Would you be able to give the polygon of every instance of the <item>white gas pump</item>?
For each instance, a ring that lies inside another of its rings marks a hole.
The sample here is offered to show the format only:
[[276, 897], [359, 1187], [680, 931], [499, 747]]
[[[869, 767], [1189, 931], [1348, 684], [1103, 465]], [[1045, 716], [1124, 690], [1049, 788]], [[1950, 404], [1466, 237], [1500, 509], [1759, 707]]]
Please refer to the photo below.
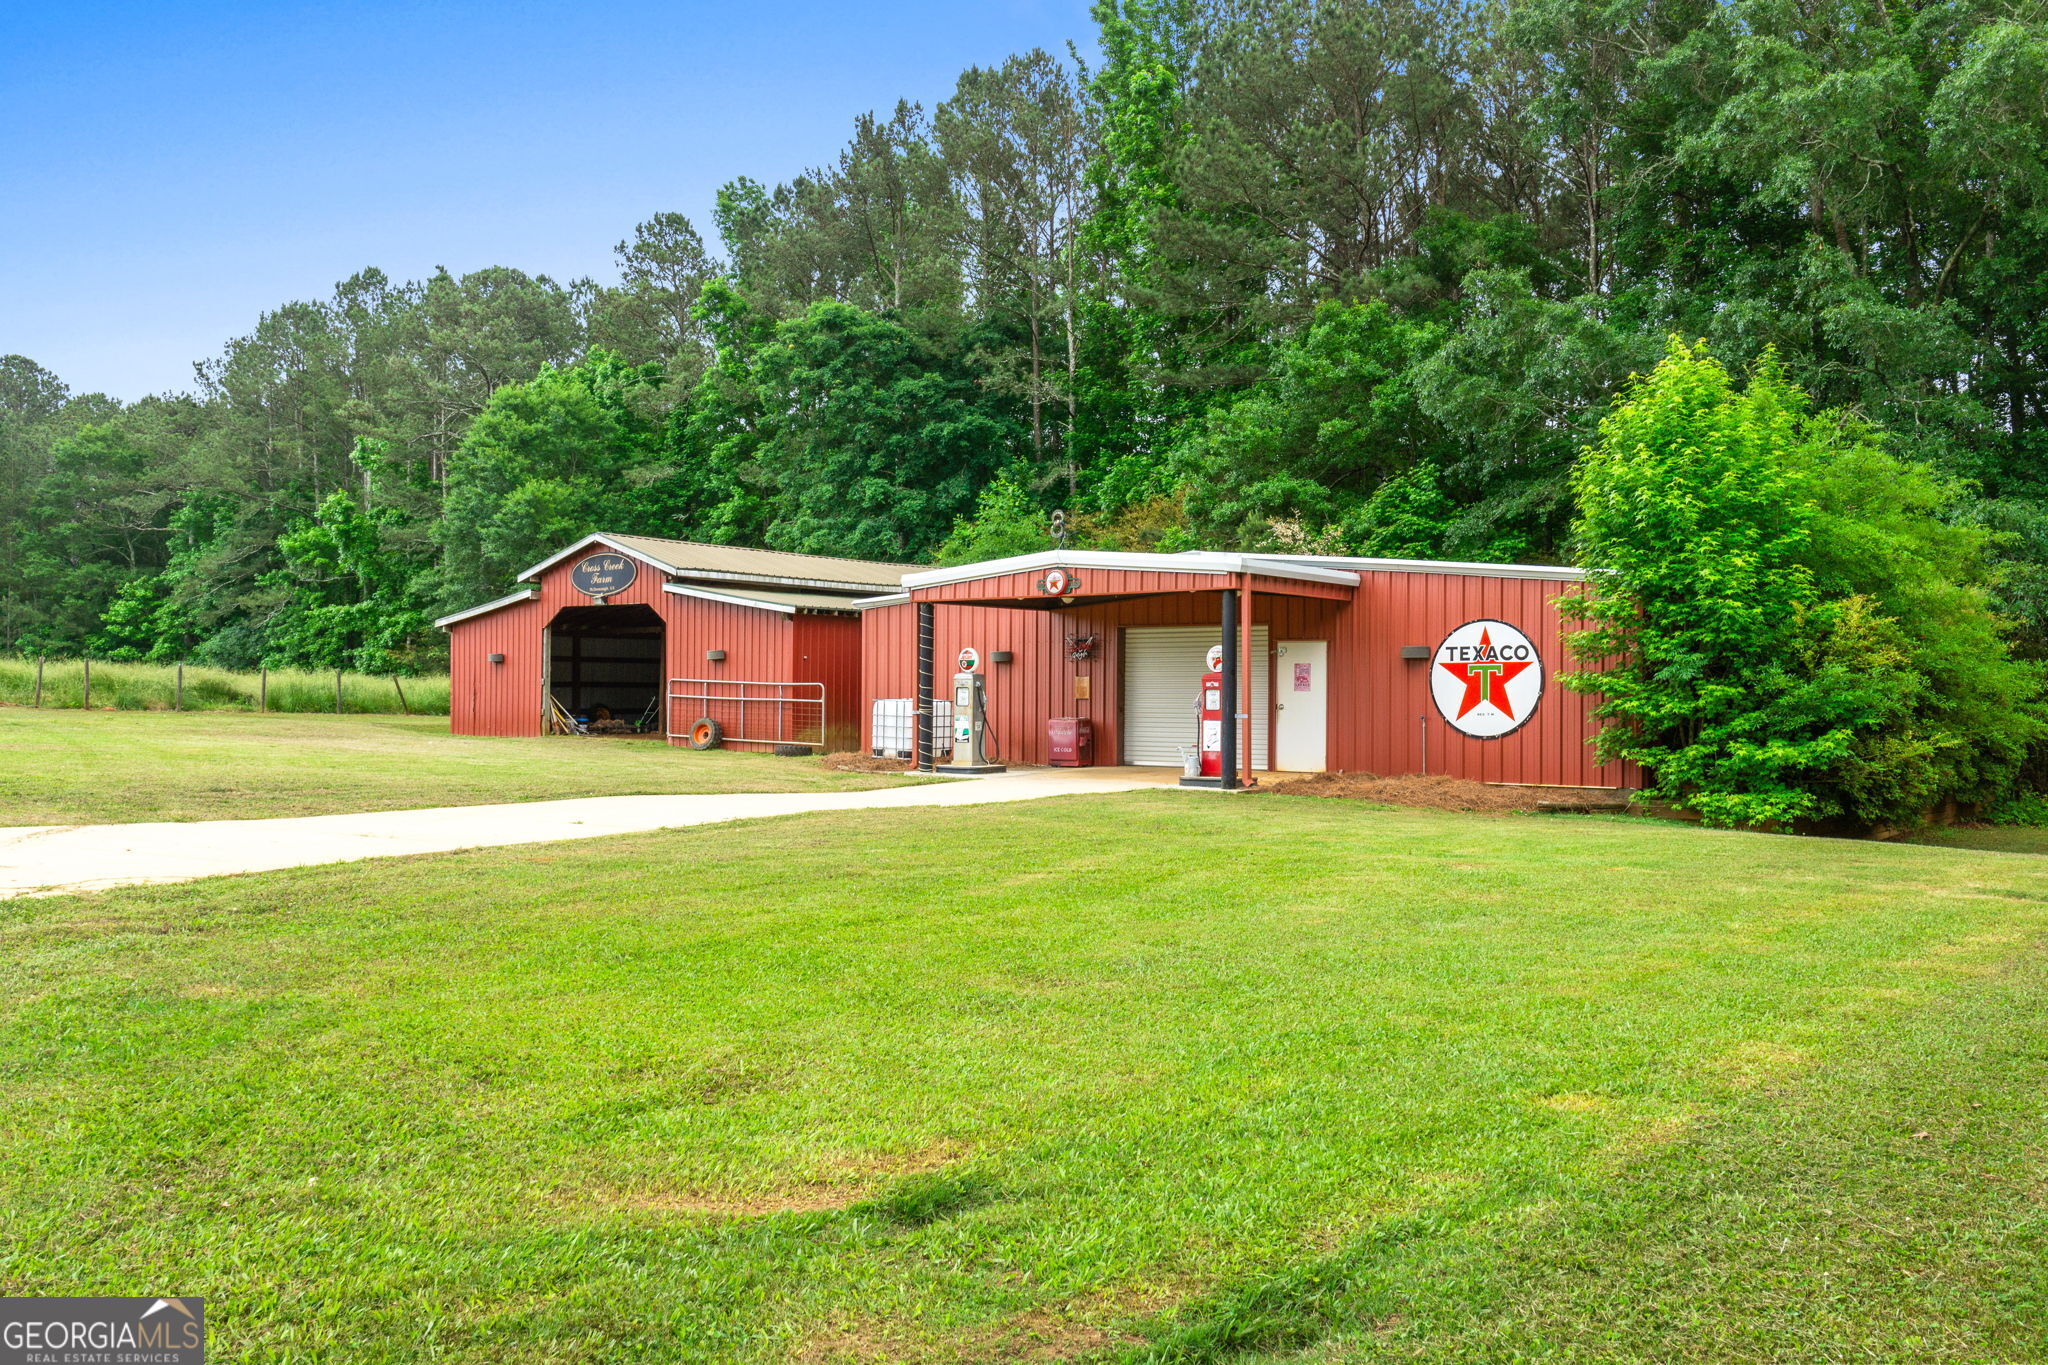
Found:
[[990, 774], [1005, 771], [1004, 765], [992, 762], [994, 745], [989, 734], [985, 687], [978, 651], [971, 646], [962, 648], [957, 659], [958, 672], [953, 676], [953, 707], [954, 731], [951, 762], [935, 767], [937, 773], [962, 775]]

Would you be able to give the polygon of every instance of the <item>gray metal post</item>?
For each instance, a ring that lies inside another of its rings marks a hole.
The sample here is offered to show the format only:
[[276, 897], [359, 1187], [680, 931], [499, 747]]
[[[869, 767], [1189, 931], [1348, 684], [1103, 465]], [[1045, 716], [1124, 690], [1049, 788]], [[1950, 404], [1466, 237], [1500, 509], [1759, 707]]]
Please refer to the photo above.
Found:
[[259, 669], [259, 713], [267, 713], [267, 665]]
[[931, 772], [935, 766], [933, 747], [933, 654], [934, 605], [928, 602], [919, 602], [917, 606], [916, 736], [917, 769]]

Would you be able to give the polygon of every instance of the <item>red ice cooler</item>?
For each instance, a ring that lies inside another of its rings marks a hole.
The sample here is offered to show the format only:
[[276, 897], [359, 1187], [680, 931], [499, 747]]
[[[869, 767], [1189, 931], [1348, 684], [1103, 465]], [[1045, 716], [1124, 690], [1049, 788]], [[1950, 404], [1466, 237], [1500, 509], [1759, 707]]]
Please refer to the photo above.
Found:
[[1074, 767], [1093, 765], [1092, 721], [1086, 718], [1056, 717], [1048, 720], [1048, 733], [1051, 765]]

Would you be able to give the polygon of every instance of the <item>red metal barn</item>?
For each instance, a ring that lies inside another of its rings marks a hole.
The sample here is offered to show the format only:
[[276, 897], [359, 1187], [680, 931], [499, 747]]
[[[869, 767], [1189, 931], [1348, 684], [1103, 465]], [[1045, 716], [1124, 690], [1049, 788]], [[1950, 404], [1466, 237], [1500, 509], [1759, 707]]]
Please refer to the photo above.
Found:
[[451, 730], [464, 735], [528, 736], [577, 728], [651, 730], [681, 744], [699, 720], [715, 720], [730, 747], [765, 748], [781, 742], [836, 749], [856, 747], [864, 706], [859, 674], [861, 617], [854, 600], [897, 587], [906, 566], [602, 533], [573, 544], [523, 573], [521, 591], [437, 621], [450, 635]]
[[1316, 556], [1054, 551], [966, 566], [906, 573], [903, 594], [873, 600], [863, 619], [862, 672], [869, 700], [915, 697], [920, 614], [929, 614], [936, 695], [943, 698], [961, 647], [979, 650], [988, 690], [989, 722], [1002, 760], [1028, 765], [1047, 761], [1047, 719], [1074, 715], [1092, 721], [1096, 763], [1177, 766], [1196, 735], [1195, 702], [1210, 646], [1227, 645], [1239, 687], [1230, 745], [1236, 772], [1332, 770], [1386, 774], [1434, 773], [1498, 783], [1617, 787], [1640, 785], [1633, 769], [1593, 762], [1591, 698], [1562, 687], [1558, 674], [1571, 669], [1557, 599], [1584, 577], [1574, 569]]

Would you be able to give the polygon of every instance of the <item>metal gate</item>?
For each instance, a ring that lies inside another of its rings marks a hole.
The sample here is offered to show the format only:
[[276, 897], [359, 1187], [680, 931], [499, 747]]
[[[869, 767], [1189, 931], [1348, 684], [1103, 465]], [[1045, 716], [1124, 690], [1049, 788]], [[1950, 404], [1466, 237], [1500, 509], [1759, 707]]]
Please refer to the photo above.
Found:
[[[1123, 631], [1121, 732], [1123, 763], [1140, 766], [1181, 766], [1180, 747], [1196, 741], [1195, 705], [1208, 649], [1221, 641], [1220, 625], [1192, 627], [1128, 627]], [[1260, 771], [1268, 767], [1268, 697], [1270, 678], [1269, 629], [1264, 625], [1253, 626], [1251, 656], [1240, 664], [1249, 671], [1252, 685], [1252, 767]]]
[[685, 738], [696, 721], [707, 718], [717, 722], [727, 742], [804, 745], [824, 749], [825, 693], [823, 684], [714, 679], [669, 679], [667, 736], [671, 739]]

